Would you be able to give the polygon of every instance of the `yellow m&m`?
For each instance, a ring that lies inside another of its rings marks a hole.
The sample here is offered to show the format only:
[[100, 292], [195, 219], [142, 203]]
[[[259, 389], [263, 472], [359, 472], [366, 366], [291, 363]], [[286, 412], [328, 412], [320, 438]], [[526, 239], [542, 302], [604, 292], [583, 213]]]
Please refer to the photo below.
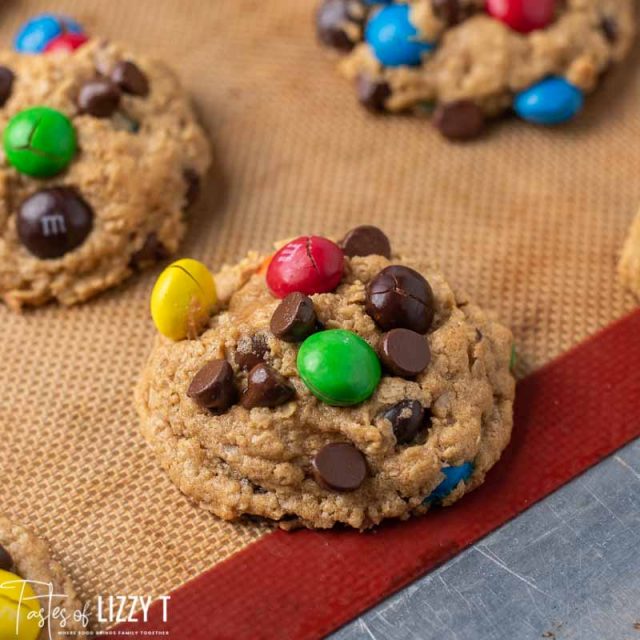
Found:
[[41, 618], [40, 613], [41, 605], [30, 585], [18, 576], [7, 571], [0, 570], [0, 638], [18, 640], [35, 640], [39, 635], [41, 630], [39, 624]]
[[161, 334], [173, 340], [197, 337], [209, 318], [217, 300], [215, 283], [212, 275], [202, 262], [192, 259], [181, 259], [168, 266], [159, 276], [153, 289], [150, 302], [151, 314], [156, 327]]

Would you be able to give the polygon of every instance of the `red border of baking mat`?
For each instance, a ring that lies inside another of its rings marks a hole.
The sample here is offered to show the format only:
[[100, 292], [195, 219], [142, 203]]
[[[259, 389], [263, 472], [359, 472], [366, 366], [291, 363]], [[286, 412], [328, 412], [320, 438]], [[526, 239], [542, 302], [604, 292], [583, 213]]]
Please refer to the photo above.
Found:
[[[640, 435], [640, 310], [617, 322], [563, 356], [526, 378], [518, 385], [514, 438], [502, 461], [489, 473], [486, 483], [451, 508], [435, 510], [426, 517], [385, 525], [369, 533], [346, 531], [317, 532], [304, 530], [291, 533], [277, 531], [265, 536], [172, 593], [167, 624], [161, 623], [161, 608], [153, 605], [147, 629], [169, 630], [169, 637], [192, 640], [301, 639], [322, 637], [419, 576], [435, 568], [549, 494], [627, 442]], [[129, 624], [117, 627], [128, 632], [140, 629], [141, 625]]]

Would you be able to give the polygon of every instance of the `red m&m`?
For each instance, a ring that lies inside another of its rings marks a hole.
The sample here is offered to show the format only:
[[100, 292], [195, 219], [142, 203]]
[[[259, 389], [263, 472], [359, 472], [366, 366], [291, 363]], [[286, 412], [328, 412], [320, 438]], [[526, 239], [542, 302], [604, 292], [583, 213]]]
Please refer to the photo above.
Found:
[[495, 18], [503, 22], [514, 30], [523, 33], [528, 33], [534, 30], [545, 28], [553, 21], [555, 13], [557, 0], [486, 0], [486, 11]]
[[51, 40], [46, 46], [44, 50], [47, 53], [63, 51], [66, 52], [72, 52], [87, 42], [89, 38], [85, 35], [80, 33], [64, 33]]
[[342, 277], [344, 269], [344, 254], [337, 244], [325, 238], [317, 236], [303, 236], [292, 241], [283, 246], [273, 257], [268, 267], [266, 275], [266, 281], [269, 288], [276, 297], [283, 298], [294, 292], [298, 292], [308, 295], [333, 291], [338, 285]]

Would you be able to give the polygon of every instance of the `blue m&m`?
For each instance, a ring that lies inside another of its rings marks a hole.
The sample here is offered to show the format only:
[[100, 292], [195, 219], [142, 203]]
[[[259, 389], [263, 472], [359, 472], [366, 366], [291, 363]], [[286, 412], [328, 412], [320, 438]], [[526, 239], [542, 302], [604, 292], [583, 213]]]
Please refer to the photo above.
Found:
[[550, 77], [517, 94], [514, 100], [513, 107], [518, 116], [524, 120], [535, 124], [552, 125], [563, 123], [573, 118], [582, 110], [584, 103], [584, 95], [581, 90], [561, 77]]
[[21, 53], [35, 54], [42, 53], [50, 42], [56, 38], [64, 34], [84, 34], [82, 26], [73, 20], [67, 17], [53, 14], [41, 14], [31, 19], [23, 25], [17, 34], [14, 40], [14, 46], [15, 50]]
[[453, 492], [460, 483], [469, 479], [473, 473], [474, 469], [473, 463], [466, 462], [461, 465], [455, 466], [445, 467], [441, 470], [445, 478], [436, 488], [424, 501], [425, 505], [435, 502], [440, 502], [446, 498], [449, 494]]
[[372, 49], [377, 59], [385, 66], [394, 67], [406, 65], [413, 66], [420, 64], [424, 53], [431, 51], [435, 45], [422, 39], [417, 29], [410, 21], [410, 8], [408, 4], [391, 4], [382, 8], [372, 16], [366, 27], [365, 36], [366, 41]]

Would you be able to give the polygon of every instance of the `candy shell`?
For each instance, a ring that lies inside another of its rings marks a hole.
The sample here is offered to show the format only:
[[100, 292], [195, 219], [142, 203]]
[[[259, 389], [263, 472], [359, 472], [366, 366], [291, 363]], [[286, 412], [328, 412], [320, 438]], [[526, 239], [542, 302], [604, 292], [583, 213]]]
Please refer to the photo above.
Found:
[[393, 4], [384, 7], [373, 15], [366, 26], [365, 37], [366, 41], [372, 49], [377, 59], [384, 65], [388, 67], [394, 67], [406, 65], [413, 66], [420, 64], [423, 54], [433, 50], [434, 44], [420, 39], [420, 35], [417, 29], [410, 21], [410, 7], [406, 4]]
[[298, 353], [297, 364], [299, 374], [305, 384], [316, 397], [331, 406], [351, 406], [365, 401], [373, 394], [381, 379], [381, 365], [375, 352], [371, 346], [356, 334], [347, 330], [335, 329], [313, 334], [304, 341]]
[[561, 77], [550, 77], [532, 86], [516, 95], [513, 107], [518, 116], [524, 120], [535, 124], [552, 125], [563, 123], [573, 118], [582, 110], [584, 103], [584, 95], [582, 91]]
[[21, 53], [37, 54], [43, 52], [48, 44], [55, 38], [64, 33], [83, 33], [83, 29], [80, 24], [67, 17], [53, 14], [41, 14], [31, 19], [23, 25], [17, 34], [14, 40], [14, 46], [15, 50]]
[[51, 40], [44, 49], [45, 53], [60, 52], [72, 52], [88, 42], [88, 38], [86, 35], [77, 33], [64, 33]]
[[425, 500], [424, 503], [439, 502], [445, 499], [461, 482], [469, 479], [473, 473], [474, 469], [474, 464], [470, 462], [466, 462], [458, 466], [443, 467], [442, 472], [446, 477]]
[[159, 276], [153, 289], [150, 301], [151, 314], [156, 327], [161, 334], [173, 340], [196, 337], [207, 323], [217, 299], [215, 283], [212, 274], [201, 262], [191, 259], [181, 259], [168, 266]]

